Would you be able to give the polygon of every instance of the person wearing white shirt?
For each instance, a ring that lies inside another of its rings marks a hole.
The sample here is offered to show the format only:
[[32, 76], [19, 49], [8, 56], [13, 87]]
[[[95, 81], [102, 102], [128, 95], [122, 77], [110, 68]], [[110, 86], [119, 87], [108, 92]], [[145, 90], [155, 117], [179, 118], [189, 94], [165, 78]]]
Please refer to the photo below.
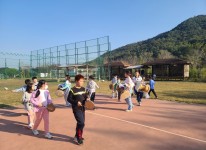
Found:
[[139, 71], [137, 69], [135, 72], [135, 78], [134, 76], [133, 81], [135, 85], [134, 92], [137, 97], [136, 100], [137, 98], [138, 106], [141, 106], [141, 100], [143, 96], [143, 92], [140, 90], [139, 89], [141, 85], [142, 83], [143, 85], [142, 78], [140, 75]]
[[112, 98], [118, 97], [117, 96], [117, 89], [116, 91], [117, 83], [117, 75], [114, 75], [112, 79], [113, 89], [112, 94]]
[[89, 76], [89, 81], [87, 85], [86, 89], [89, 93], [90, 100], [94, 102], [96, 93], [96, 88], [100, 88], [99, 87], [95, 81], [94, 82], [94, 78], [91, 74], [91, 76]]
[[128, 112], [132, 111], [133, 105], [132, 101], [131, 96], [133, 90], [134, 84], [130, 76], [131, 75], [130, 71], [126, 71], [125, 74], [125, 78], [126, 78], [124, 82], [126, 90], [129, 90], [130, 92], [130, 96], [124, 100], [126, 101], [128, 105], [128, 109], [125, 111]]
[[32, 77], [32, 79], [34, 86], [34, 90], [36, 90], [37, 89], [38, 81], [37, 77]]
[[[121, 80], [120, 80], [120, 77], [117, 77], [117, 84], [116, 84], [116, 88], [117, 90], [116, 91], [117, 91], [118, 102], [122, 101], [120, 100], [120, 97], [121, 97], [121, 91], [119, 90], [119, 88], [122, 88]], [[124, 86], [123, 87], [124, 87]]]

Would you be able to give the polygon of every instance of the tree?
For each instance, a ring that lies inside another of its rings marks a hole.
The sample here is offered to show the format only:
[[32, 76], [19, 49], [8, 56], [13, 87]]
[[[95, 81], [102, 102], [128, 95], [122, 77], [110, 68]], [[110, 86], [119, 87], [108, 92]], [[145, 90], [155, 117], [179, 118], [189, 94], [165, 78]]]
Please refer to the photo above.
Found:
[[174, 58], [174, 54], [173, 56], [169, 51], [165, 50], [160, 50], [158, 57], [158, 58], [163, 59], [165, 59]]
[[19, 71], [17, 69], [13, 68], [1, 68], [0, 70], [0, 74], [3, 74], [5, 76], [3, 77], [10, 78], [14, 78], [17, 74], [18, 76]]

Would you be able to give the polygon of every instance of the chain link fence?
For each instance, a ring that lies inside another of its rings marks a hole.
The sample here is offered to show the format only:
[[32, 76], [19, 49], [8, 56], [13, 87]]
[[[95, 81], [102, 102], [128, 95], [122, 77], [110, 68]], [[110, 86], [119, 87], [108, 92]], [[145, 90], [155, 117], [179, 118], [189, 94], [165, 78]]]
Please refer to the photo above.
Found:
[[63, 78], [67, 74], [71, 76], [74, 76], [79, 73], [83, 74], [87, 77], [91, 75], [98, 79], [109, 79], [110, 75], [110, 69], [103, 64], [111, 62], [110, 61], [109, 55], [105, 55], [108, 57], [104, 57], [105, 53], [110, 53], [111, 45], [109, 40], [109, 36], [104, 36], [106, 37], [102, 37], [94, 39], [78, 42], [62, 45], [31, 51], [30, 54], [26, 54], [10, 53], [0, 52], [1, 56], [0, 61], [0, 78], [27, 78], [35, 76], [42, 78]]

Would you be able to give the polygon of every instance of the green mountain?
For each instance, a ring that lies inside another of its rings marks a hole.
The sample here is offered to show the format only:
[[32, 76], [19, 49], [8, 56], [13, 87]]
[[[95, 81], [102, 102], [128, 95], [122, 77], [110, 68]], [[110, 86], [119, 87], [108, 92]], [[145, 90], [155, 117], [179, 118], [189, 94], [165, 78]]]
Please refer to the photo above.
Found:
[[200, 67], [205, 64], [206, 60], [206, 15], [201, 15], [190, 18], [185, 21], [181, 23], [173, 29], [167, 32], [157, 35], [157, 36], [147, 40], [134, 43], [123, 46], [101, 56], [104, 60], [104, 62], [108, 62], [108, 57], [114, 61], [118, 61], [122, 60], [131, 64], [140, 64], [152, 60], [157, 59], [175, 58], [179, 58], [187, 60], [191, 62], [194, 67]]

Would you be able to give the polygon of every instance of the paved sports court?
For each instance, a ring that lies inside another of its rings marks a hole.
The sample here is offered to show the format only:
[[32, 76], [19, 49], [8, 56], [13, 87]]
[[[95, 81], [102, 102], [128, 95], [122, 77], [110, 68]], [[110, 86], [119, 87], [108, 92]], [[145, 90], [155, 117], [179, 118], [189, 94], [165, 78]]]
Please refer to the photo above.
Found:
[[[55, 112], [50, 114], [50, 130], [54, 138], [51, 140], [45, 139], [41, 131], [43, 130], [43, 121], [39, 127], [40, 135], [36, 137], [32, 135], [31, 130], [26, 129], [27, 121], [27, 115], [20, 105], [18, 108], [10, 109], [0, 109], [0, 150], [9, 150], [13, 149], [18, 150], [46, 150], [44, 149], [55, 150], [81, 149], [88, 150], [138, 150], [136, 149], [145, 150], [206, 150], [206, 105], [197, 105], [155, 100], [143, 100], [142, 107], [136, 106], [134, 107], [133, 112], [124, 112], [127, 106], [123, 100], [121, 103], [114, 101], [107, 96], [98, 95], [96, 98], [96, 103], [97, 109], [94, 111], [87, 111], [86, 116], [86, 125], [84, 131], [84, 136], [85, 140], [84, 145], [80, 146], [73, 143], [72, 139], [75, 133], [75, 128], [76, 122], [73, 116], [71, 109], [64, 107], [64, 101], [62, 97], [53, 101], [58, 106]], [[134, 104], [136, 105], [135, 99], [133, 99]]]

